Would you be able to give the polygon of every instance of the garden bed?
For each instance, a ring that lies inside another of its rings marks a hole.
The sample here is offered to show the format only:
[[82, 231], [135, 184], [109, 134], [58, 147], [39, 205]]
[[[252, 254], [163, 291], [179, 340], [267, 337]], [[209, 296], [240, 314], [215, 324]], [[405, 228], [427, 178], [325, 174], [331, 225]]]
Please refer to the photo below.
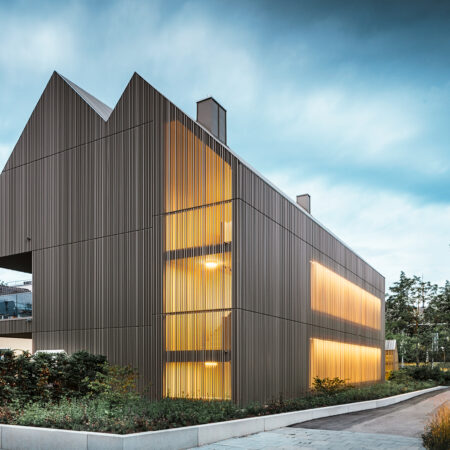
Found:
[[361, 411], [395, 404], [423, 394], [443, 388], [439, 386], [425, 390], [417, 391], [377, 400], [373, 400], [277, 414], [271, 414], [255, 417], [170, 429], [122, 435], [116, 434], [64, 430], [7, 425], [0, 425], [0, 448], [7, 449], [20, 448], [24, 450], [34, 450], [38, 449], [53, 450], [66, 449], [89, 450], [104, 448], [111, 450], [129, 450], [138, 448], [179, 449], [190, 448], [213, 443], [222, 440], [275, 429], [314, 419], [333, 416], [350, 412]]
[[157, 401], [151, 401], [144, 398], [125, 398], [115, 402], [103, 397], [64, 398], [54, 403], [39, 402], [22, 405], [14, 403], [0, 407], [0, 423], [9, 424], [83, 431], [92, 431], [123, 434], [157, 430], [218, 422], [323, 407], [377, 399], [433, 387], [437, 383], [425, 381], [403, 384], [388, 381], [382, 384], [357, 388], [352, 388], [332, 394], [321, 393], [290, 400], [274, 400], [264, 405], [257, 403], [241, 407], [229, 401], [209, 401], [185, 399], [164, 399]]
[[[363, 387], [350, 387], [339, 383], [335, 385], [319, 383], [316, 391], [297, 399], [273, 399], [265, 404], [255, 403], [244, 406], [237, 405], [230, 401], [179, 399], [166, 398], [158, 401], [152, 401], [135, 393], [135, 373], [131, 368], [111, 366], [101, 357], [81, 352], [70, 355], [44, 355], [16, 357], [9, 353], [2, 353], [0, 360], [0, 424], [119, 434], [127, 434], [214, 423], [310, 409], [379, 399], [430, 388], [442, 383], [442, 374], [438, 372], [411, 369], [407, 371], [395, 373], [391, 381]], [[437, 378], [427, 380], [427, 376]]]

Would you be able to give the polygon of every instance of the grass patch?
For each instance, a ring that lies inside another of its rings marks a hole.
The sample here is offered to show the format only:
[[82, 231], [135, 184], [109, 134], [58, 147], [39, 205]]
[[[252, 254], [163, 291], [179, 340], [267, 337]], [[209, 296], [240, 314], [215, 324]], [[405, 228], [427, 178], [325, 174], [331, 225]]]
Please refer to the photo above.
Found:
[[428, 449], [433, 450], [448, 450], [450, 447], [450, 408], [447, 404], [443, 404], [429, 421], [422, 436], [424, 446]]

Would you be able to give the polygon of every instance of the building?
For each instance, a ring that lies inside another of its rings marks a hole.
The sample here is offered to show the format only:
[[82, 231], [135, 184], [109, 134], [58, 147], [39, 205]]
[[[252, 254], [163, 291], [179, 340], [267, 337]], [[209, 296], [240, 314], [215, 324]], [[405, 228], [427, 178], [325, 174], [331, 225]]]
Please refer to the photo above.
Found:
[[[0, 267], [33, 273], [33, 319], [0, 320], [0, 336], [32, 336], [34, 350], [63, 349], [70, 352], [80, 349], [105, 354], [112, 363], [134, 365], [141, 374], [139, 386], [155, 399], [164, 395], [231, 399], [240, 402], [297, 396], [309, 389], [314, 377], [338, 376], [354, 383], [381, 381], [384, 377], [384, 278], [312, 217], [307, 210], [290, 200], [232, 152], [226, 145], [226, 111], [211, 98], [197, 103], [198, 121], [191, 119], [135, 73], [113, 110], [68, 80], [54, 72], [0, 176]], [[308, 209], [309, 199], [300, 195], [299, 202]]]
[[0, 320], [5, 319], [9, 319], [31, 317], [32, 313], [32, 301], [31, 284], [12, 285], [0, 284]]
[[397, 346], [397, 342], [394, 338], [394, 340], [385, 340], [385, 365], [386, 379], [392, 371], [398, 370], [399, 366], [399, 362]]

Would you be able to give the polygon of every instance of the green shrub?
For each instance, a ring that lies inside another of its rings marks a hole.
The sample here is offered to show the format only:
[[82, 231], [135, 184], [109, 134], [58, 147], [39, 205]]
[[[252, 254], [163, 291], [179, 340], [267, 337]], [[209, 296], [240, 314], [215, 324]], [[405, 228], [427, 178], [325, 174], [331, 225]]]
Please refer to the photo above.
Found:
[[411, 375], [408, 370], [402, 369], [394, 371], [391, 371], [388, 378], [389, 381], [399, 383], [404, 383], [404, 384], [413, 382], [415, 380], [414, 379]]
[[88, 387], [90, 397], [98, 397], [108, 403], [110, 407], [122, 404], [131, 401], [137, 400], [139, 396], [136, 392], [136, 387], [137, 371], [130, 366], [120, 367], [122, 366], [112, 366], [105, 362], [102, 372], [97, 372], [93, 380], [87, 378], [83, 381], [89, 382]]
[[[276, 399], [265, 404], [253, 403], [244, 407], [237, 405], [230, 401], [179, 399], [166, 398], [158, 401], [151, 401], [136, 395], [128, 395], [128, 381], [124, 384], [120, 381], [119, 389], [124, 395], [119, 398], [113, 396], [111, 401], [109, 389], [102, 389], [96, 394], [92, 393], [88, 396], [74, 399], [67, 398], [51, 403], [33, 403], [20, 408], [13, 404], [8, 405], [9, 409], [3, 415], [5, 422], [23, 425], [77, 430], [94, 431], [122, 434], [209, 423], [248, 417], [265, 415], [381, 398], [413, 390], [431, 387], [435, 383], [415, 381], [408, 385], [392, 382], [380, 383], [374, 385], [350, 388], [330, 394], [323, 393], [314, 393], [293, 399]], [[123, 378], [113, 370], [113, 383], [105, 381], [111, 378], [111, 373], [97, 379], [101, 386], [105, 383], [110, 386]], [[129, 373], [126, 369], [124, 380], [129, 380]], [[0, 409], [0, 421], [2, 416]]]
[[316, 376], [313, 381], [313, 390], [321, 393], [330, 394], [338, 392], [347, 389], [352, 386], [346, 384], [345, 380], [338, 378], [340, 377], [331, 378], [331, 379], [327, 377], [322, 379]]
[[434, 386], [437, 382], [420, 373], [403, 371], [393, 374], [390, 381], [367, 386], [353, 387], [338, 378], [332, 379], [315, 379], [313, 391], [303, 397], [291, 399], [280, 397], [264, 404], [253, 403], [244, 407], [229, 401], [178, 399], [167, 398], [157, 401], [151, 401], [138, 395], [135, 390], [137, 374], [131, 367], [119, 367], [108, 364], [103, 356], [95, 356], [82, 351], [71, 356], [63, 354], [52, 355], [40, 354], [33, 356], [26, 354], [16, 357], [10, 352], [2, 352], [0, 356], [0, 423], [123, 434], [208, 423], [340, 404], [375, 399]]
[[450, 407], [444, 403], [438, 410], [428, 423], [422, 436], [424, 446], [428, 449], [433, 450], [448, 450], [450, 447]]
[[39, 353], [31, 356], [28, 352], [16, 357], [12, 351], [0, 351], [0, 405], [4, 405], [14, 401], [24, 404], [37, 401], [44, 402], [57, 401], [67, 396], [74, 398], [86, 396], [90, 391], [90, 383], [94, 380], [98, 373], [104, 373], [106, 357], [98, 355], [93, 355], [83, 351], [75, 353], [69, 356], [65, 353], [55, 354]]
[[402, 382], [407, 382], [413, 380], [423, 381], [432, 380], [436, 382], [441, 385], [450, 385], [450, 372], [443, 370], [437, 366], [432, 367], [429, 365], [423, 365], [419, 366], [409, 366], [402, 368], [396, 371], [390, 373], [389, 380], [393, 381]]

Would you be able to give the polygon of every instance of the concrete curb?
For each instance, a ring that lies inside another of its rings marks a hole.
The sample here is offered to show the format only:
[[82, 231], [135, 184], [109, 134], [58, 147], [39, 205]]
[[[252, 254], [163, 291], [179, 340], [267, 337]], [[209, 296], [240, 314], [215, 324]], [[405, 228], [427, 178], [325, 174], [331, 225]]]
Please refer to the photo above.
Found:
[[336, 415], [388, 406], [431, 392], [448, 388], [445, 386], [436, 387], [380, 399], [278, 414], [194, 426], [124, 435], [30, 427], [11, 425], [0, 425], [0, 435], [1, 449], [42, 450], [78, 449], [85, 450], [98, 450], [102, 449], [115, 450], [160, 449], [184, 449], [213, 443], [222, 440], [280, 428], [318, 418], [328, 417]]

